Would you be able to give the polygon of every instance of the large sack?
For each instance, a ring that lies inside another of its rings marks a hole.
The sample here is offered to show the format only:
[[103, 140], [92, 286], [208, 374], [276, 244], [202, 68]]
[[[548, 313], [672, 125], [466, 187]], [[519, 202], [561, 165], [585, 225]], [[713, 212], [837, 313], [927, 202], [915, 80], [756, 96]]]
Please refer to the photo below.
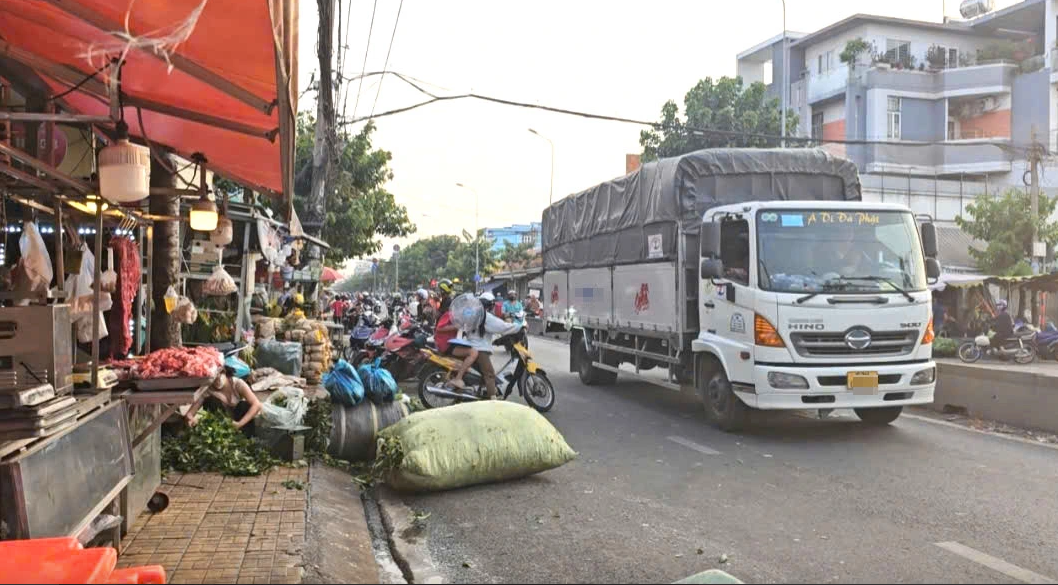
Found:
[[558, 467], [574, 459], [576, 455], [560, 434], [542, 415], [527, 407], [512, 403], [496, 401], [484, 401], [419, 412], [380, 432], [380, 439], [398, 444], [396, 451], [404, 453], [401, 461], [388, 474], [386, 481], [397, 490], [421, 492], [453, 489], [472, 485], [516, 479]]
[[284, 374], [296, 376], [300, 376], [302, 368], [302, 349], [301, 344], [292, 342], [288, 343], [271, 340], [261, 340], [257, 345], [255, 353], [257, 364], [261, 367], [272, 367]]

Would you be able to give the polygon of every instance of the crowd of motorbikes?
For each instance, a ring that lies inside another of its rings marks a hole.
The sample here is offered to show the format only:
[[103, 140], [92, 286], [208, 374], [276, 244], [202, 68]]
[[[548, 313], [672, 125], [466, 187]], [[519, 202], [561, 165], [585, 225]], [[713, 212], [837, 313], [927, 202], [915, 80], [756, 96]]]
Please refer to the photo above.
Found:
[[[426, 408], [437, 408], [453, 404], [487, 399], [486, 384], [475, 364], [463, 377], [463, 388], [452, 387], [448, 382], [459, 368], [462, 360], [440, 352], [433, 342], [433, 324], [429, 319], [417, 320], [400, 294], [395, 293], [387, 298], [363, 293], [347, 309], [342, 321], [349, 333], [347, 346], [342, 349], [342, 357], [354, 367], [373, 362], [388, 370], [398, 382], [416, 380], [419, 399]], [[506, 400], [516, 390], [530, 406], [541, 412], [548, 412], [556, 402], [554, 388], [546, 373], [534, 360], [529, 352], [525, 326], [525, 310], [504, 315], [505, 320], [518, 326], [514, 332], [494, 340], [492, 345], [504, 348], [511, 357], [504, 366], [496, 369], [498, 398]]]
[[1038, 360], [1058, 360], [1058, 329], [1053, 322], [1049, 322], [1042, 330], [1020, 319], [1016, 319], [1012, 336], [997, 344], [993, 344], [993, 337], [986, 334], [981, 334], [960, 344], [956, 353], [962, 362], [973, 363], [987, 357], [1019, 364], [1028, 364]]

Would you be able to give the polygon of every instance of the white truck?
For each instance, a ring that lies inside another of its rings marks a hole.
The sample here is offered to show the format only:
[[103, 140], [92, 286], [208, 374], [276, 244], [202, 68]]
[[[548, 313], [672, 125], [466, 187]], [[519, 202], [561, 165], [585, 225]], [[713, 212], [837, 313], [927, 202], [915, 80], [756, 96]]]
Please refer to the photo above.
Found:
[[[725, 431], [746, 426], [751, 410], [852, 408], [863, 422], [886, 425], [897, 418], [905, 405], [932, 403], [937, 372], [932, 357], [931, 297], [926, 283], [939, 277], [935, 229], [928, 219], [921, 224], [906, 206], [861, 202], [859, 177], [853, 163], [812, 149], [715, 149], [649, 163], [632, 173], [556, 202], [543, 212], [543, 293], [547, 329], [570, 331], [570, 367], [585, 384], [613, 384], [620, 372], [672, 389], [699, 392], [710, 420]], [[641, 373], [657, 367], [667, 371], [665, 376]]]

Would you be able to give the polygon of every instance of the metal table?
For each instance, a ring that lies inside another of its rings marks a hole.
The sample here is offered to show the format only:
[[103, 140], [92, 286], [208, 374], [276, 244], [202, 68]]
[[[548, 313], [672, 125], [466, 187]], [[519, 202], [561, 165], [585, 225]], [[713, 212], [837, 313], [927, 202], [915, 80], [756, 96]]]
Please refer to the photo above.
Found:
[[208, 390], [210, 384], [206, 383], [195, 389], [156, 391], [127, 391], [119, 396], [130, 405], [165, 405], [166, 407], [160, 415], [153, 420], [149, 426], [133, 439], [131, 447], [135, 448], [156, 430], [171, 416], [176, 413], [180, 406], [193, 404], [201, 398]]

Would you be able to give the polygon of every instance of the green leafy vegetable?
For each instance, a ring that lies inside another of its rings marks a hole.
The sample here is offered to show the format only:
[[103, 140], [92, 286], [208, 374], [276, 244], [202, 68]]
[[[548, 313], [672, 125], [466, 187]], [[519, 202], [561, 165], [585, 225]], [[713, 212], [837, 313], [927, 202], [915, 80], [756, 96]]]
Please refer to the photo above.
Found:
[[240, 432], [227, 416], [203, 410], [198, 416], [198, 424], [178, 435], [162, 438], [162, 468], [181, 472], [217, 472], [231, 476], [255, 476], [271, 470], [278, 462], [267, 450]]

